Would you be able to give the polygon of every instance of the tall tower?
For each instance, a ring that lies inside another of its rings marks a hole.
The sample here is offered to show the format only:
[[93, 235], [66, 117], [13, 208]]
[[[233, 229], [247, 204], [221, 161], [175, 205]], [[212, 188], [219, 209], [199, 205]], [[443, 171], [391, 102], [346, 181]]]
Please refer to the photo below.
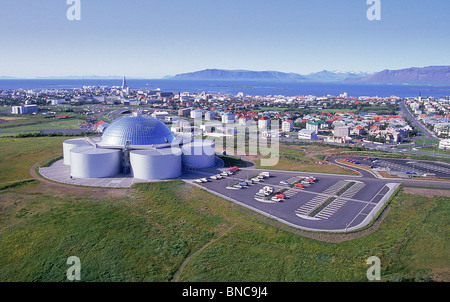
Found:
[[122, 89], [126, 89], [127, 87], [126, 77], [124, 76], [123, 78]]
[[127, 84], [126, 78], [124, 75], [123, 79], [122, 88], [122, 94], [125, 95], [129, 95], [129, 88]]

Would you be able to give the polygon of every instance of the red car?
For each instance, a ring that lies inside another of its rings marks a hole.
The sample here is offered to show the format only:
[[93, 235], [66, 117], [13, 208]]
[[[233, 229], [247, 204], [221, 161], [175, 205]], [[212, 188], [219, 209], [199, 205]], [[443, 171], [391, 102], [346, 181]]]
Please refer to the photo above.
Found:
[[276, 197], [280, 199], [286, 199], [286, 196], [283, 194], [277, 194]]
[[300, 188], [304, 188], [304, 185], [302, 184], [298, 183], [293, 186]]
[[239, 168], [235, 166], [236, 167], [232, 167], [227, 170], [230, 171], [236, 172], [240, 169]]

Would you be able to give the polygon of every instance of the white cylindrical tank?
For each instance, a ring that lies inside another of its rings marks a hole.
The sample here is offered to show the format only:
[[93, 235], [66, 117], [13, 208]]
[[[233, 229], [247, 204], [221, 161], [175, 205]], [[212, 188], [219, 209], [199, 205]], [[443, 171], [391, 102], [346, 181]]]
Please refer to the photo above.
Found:
[[71, 149], [71, 176], [78, 178], [102, 178], [115, 176], [121, 172], [122, 160], [122, 151], [120, 150], [95, 148], [91, 146], [81, 147]]
[[215, 142], [207, 140], [203, 141], [199, 140], [196, 140], [190, 143], [183, 145], [182, 150], [183, 154], [182, 158], [183, 162], [183, 165], [189, 168], [200, 169], [209, 168], [215, 166]]
[[182, 154], [181, 149], [173, 147], [174, 148], [168, 148], [149, 150], [140, 150], [130, 151], [130, 159], [132, 174], [136, 179], [147, 180], [157, 180], [172, 179], [180, 177], [182, 173], [181, 167], [182, 161], [181, 156]]
[[66, 165], [70, 165], [71, 163], [70, 159], [71, 159], [70, 153], [72, 149], [85, 146], [91, 146], [84, 138], [81, 138], [77, 139], [73, 139], [67, 140], [63, 142], [63, 150], [64, 164]]

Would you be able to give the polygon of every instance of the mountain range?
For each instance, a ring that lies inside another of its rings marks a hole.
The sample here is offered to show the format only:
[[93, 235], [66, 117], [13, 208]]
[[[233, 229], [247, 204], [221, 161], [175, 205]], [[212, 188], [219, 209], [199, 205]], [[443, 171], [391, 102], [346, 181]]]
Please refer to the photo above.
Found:
[[170, 78], [178, 80], [231, 80], [275, 81], [298, 82], [344, 83], [365, 83], [388, 84], [414, 84], [437, 85], [450, 85], [450, 66], [431, 66], [418, 68], [416, 67], [398, 70], [385, 70], [373, 73], [363, 72], [351, 72], [329, 71], [325, 70], [318, 72], [305, 75], [294, 73], [287, 73], [275, 71], [226, 70], [220, 69], [209, 69], [188, 73], [179, 74]]

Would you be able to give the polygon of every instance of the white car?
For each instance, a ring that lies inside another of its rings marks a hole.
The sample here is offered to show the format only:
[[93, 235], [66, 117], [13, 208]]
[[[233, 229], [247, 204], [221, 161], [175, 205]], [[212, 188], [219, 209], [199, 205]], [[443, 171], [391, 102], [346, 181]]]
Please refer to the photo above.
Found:
[[277, 202], [281, 202], [285, 200], [277, 197], [272, 197], [271, 200]]
[[204, 183], [208, 182], [207, 178], [201, 178], [203, 179], [199, 179]]
[[216, 177], [218, 176], [213, 175], [215, 176], [210, 176], [210, 179], [215, 180], [219, 179]]

